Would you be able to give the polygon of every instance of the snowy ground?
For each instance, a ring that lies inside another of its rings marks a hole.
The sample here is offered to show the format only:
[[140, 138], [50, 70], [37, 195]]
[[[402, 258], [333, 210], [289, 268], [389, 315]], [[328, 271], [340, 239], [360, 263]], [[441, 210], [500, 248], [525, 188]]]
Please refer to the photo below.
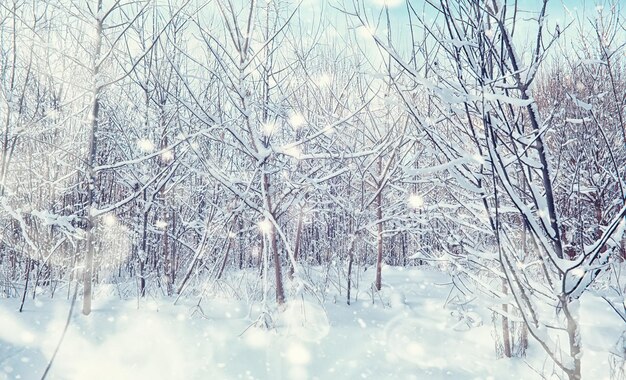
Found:
[[[434, 270], [386, 268], [384, 275], [387, 285], [386, 291], [372, 303], [372, 297], [361, 291], [359, 301], [346, 306], [343, 297], [334, 304], [332, 295], [322, 308], [316, 301], [291, 301], [287, 309], [275, 323], [278, 328], [268, 331], [249, 326], [260, 310], [237, 301], [207, 300], [201, 303], [203, 315], [193, 306], [198, 299], [189, 299], [174, 306], [171, 299], [146, 300], [137, 308], [137, 300], [121, 301], [112, 296], [96, 298], [93, 313], [88, 317], [81, 316], [77, 306], [69, 329], [48, 378], [73, 380], [118, 379], [537, 379], [541, 378], [535, 370], [544, 371], [549, 379], [551, 365], [533, 341], [527, 359], [497, 360], [495, 356], [490, 312], [466, 309], [465, 316], [472, 318], [459, 320], [457, 313], [443, 306], [450, 291], [449, 278]], [[23, 314], [18, 313], [19, 300], [0, 300], [0, 379], [40, 379], [62, 331], [69, 307], [69, 301], [41, 296], [36, 301], [28, 300]], [[590, 297], [583, 301], [581, 313], [584, 345], [584, 379], [609, 379], [608, 352], [626, 327], [600, 301]]]

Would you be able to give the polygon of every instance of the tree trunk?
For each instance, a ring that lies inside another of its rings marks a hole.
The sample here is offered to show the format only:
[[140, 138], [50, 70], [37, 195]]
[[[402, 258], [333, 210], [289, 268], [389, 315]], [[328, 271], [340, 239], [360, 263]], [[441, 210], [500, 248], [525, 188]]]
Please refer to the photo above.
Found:
[[[87, 186], [87, 205], [86, 226], [85, 230], [86, 236], [86, 253], [84, 263], [84, 274], [83, 303], [82, 314], [89, 315], [91, 311], [92, 293], [92, 273], [95, 244], [94, 234], [93, 230], [95, 222], [92, 212], [92, 208], [94, 205], [94, 195], [96, 175], [94, 169], [96, 158], [97, 135], [100, 104], [99, 101], [100, 86], [99, 82], [100, 60], [102, 40], [103, 20], [96, 16], [96, 33], [95, 50], [93, 58], [93, 66], [92, 77], [93, 75], [92, 102], [90, 116], [91, 120], [90, 125], [89, 143], [87, 163], [87, 173], [88, 177]], [[98, 0], [97, 5], [97, 16], [102, 12], [102, 0]]]
[[[298, 221], [296, 229], [296, 233], [294, 245], [294, 256], [293, 258], [296, 263], [300, 252], [301, 243], [302, 229], [304, 216], [303, 215], [303, 211], [301, 210], [298, 217]], [[295, 268], [291, 262], [289, 269], [289, 273], [288, 271], [289, 278], [293, 278]]]
[[382, 209], [382, 190], [377, 193], [376, 199], [376, 207], [377, 229], [377, 259], [376, 278], [375, 283], [376, 289], [380, 291], [382, 286], [382, 276], [383, 254], [383, 232]]
[[[520, 340], [519, 356], [526, 356], [526, 351], [528, 347], [528, 327], [526, 323], [522, 323], [522, 328]], [[527, 247], [527, 226], [526, 222], [522, 216], [521, 220], [522, 224], [522, 245], [523, 257], [526, 258], [528, 254]], [[524, 190], [527, 184], [524, 181]]]
[[349, 262], [348, 262], [347, 285], [347, 304], [350, 305], [351, 303], [351, 288], [352, 282], [351, 278], [354, 259], [354, 249], [356, 240], [356, 236], [354, 236], [351, 241], [350, 246], [348, 252]]
[[[280, 305], [284, 304], [285, 298], [282, 276], [282, 269], [277, 245], [276, 228], [272, 223], [269, 233], [268, 232], [269, 245], [274, 263], [275, 272], [276, 302]], [[265, 201], [267, 210], [275, 221], [272, 209], [269, 174], [265, 173], [263, 176], [263, 184], [265, 196]]]
[[[503, 352], [504, 356], [508, 358], [512, 357], [511, 341], [510, 326], [509, 321], [507, 316], [508, 314], [508, 304], [502, 304], [502, 309], [504, 314], [502, 317], [502, 322], [503, 344]], [[507, 284], [506, 279], [502, 279], [502, 292], [506, 294], [508, 293], [507, 288]]]
[[579, 327], [576, 316], [573, 315], [566, 295], [559, 297], [560, 301], [563, 306], [563, 310], [566, 320], [566, 328], [568, 336], [569, 350], [570, 357], [572, 358], [573, 363], [573, 367], [565, 372], [568, 376], [569, 380], [581, 380], [582, 376], [581, 371], [581, 344]]
[[[176, 278], [176, 266], [177, 268], [176, 261], [177, 260], [176, 253], [176, 245], [174, 241], [170, 249], [171, 253], [170, 258], [169, 277], [171, 285], [172, 291], [173, 292], [175, 282]], [[175, 234], [176, 228], [176, 216], [175, 209], [172, 209], [172, 229], [171, 227], [172, 234]]]
[[[148, 257], [147, 235], [148, 221], [148, 216], [149, 210], [145, 208], [143, 212], [142, 223], [142, 229], [141, 246], [140, 251], [138, 255], [137, 260], [139, 267], [139, 293], [141, 297], [145, 297], [145, 288], [146, 284], [145, 277], [145, 263], [147, 263]], [[147, 195], [145, 189], [144, 191], [143, 198], [145, 206], [147, 203]]]
[[23, 311], [23, 307], [25, 303], [26, 295], [27, 294], [30, 275], [31, 268], [32, 264], [30, 258], [26, 258], [27, 267], [25, 283], [24, 290], [22, 295], [22, 299], [20, 305], [19, 311], [20, 313]]

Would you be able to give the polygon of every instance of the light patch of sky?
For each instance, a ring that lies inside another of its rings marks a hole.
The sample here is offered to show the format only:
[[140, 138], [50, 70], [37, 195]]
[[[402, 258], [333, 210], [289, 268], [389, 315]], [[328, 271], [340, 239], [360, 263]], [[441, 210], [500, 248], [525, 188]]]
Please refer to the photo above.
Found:
[[[291, 32], [296, 36], [299, 32], [304, 40], [319, 28], [323, 31], [325, 43], [335, 43], [340, 50], [347, 45], [353, 54], [364, 54], [374, 70], [384, 62], [372, 38], [373, 33], [382, 40], [386, 40], [389, 26], [393, 44], [400, 54], [405, 56], [410, 53], [411, 39], [408, 8], [413, 8], [427, 23], [441, 21], [436, 16], [434, 9], [423, 0], [259, 0], [259, 6], [277, 4], [283, 13], [282, 18], [286, 19], [299, 3], [299, 9], [290, 25]], [[589, 28], [592, 21], [599, 15], [607, 16], [614, 12], [625, 14], [626, 0], [613, 1], [605, 0], [549, 0], [546, 21], [546, 30], [552, 33], [556, 30], [557, 23], [562, 30], [569, 22], [573, 21], [582, 28]], [[518, 2], [520, 10], [519, 17], [514, 37], [522, 56], [527, 58], [535, 41], [533, 36], [536, 29], [536, 17], [543, 0], [526, 0]], [[215, 1], [193, 0], [182, 13], [200, 21], [202, 25], [222, 40], [228, 39]], [[194, 23], [189, 23], [188, 30], [195, 36], [185, 39], [186, 49], [198, 57], [209, 53]], [[163, 11], [159, 23], [164, 24], [168, 19], [168, 15], [175, 12], [185, 1], [181, 0], [156, 0], [150, 5], [149, 10]], [[127, 32], [126, 47], [135, 56], [139, 56], [143, 50], [139, 41], [138, 31]], [[242, 22], [250, 4], [248, 0], [235, 0], [234, 3]], [[358, 19], [347, 14], [353, 11], [356, 3], [367, 27], [361, 27]], [[152, 18], [147, 16], [143, 21], [143, 28], [154, 29]], [[413, 31], [418, 39], [422, 38], [423, 30], [414, 26]], [[114, 4], [114, 0], [104, 0], [105, 10]], [[58, 6], [70, 4], [71, 0], [57, 0]], [[121, 14], [115, 13], [111, 15], [112, 23]], [[60, 66], [55, 72], [59, 75], [66, 70]], [[49, 39], [56, 43], [56, 38], [53, 34]], [[411, 20], [415, 26], [417, 21], [414, 15]], [[89, 33], [92, 28], [81, 25]], [[328, 79], [320, 77], [321, 85]], [[386, 25], [388, 11], [390, 25]], [[147, 30], [148, 35], [156, 31]], [[65, 49], [58, 49], [60, 55]]]
[[[583, 47], [583, 38], [593, 45], [597, 42], [597, 35], [594, 29], [596, 24], [607, 26], [611, 24], [610, 20], [615, 21], [615, 16], [623, 19], [626, 14], [626, 0], [561, 0], [548, 2], [545, 28], [550, 34], [561, 33], [561, 37], [558, 46], [551, 50], [551, 58], [573, 54], [583, 58], [587, 54], [594, 54]], [[605, 30], [607, 34], [615, 33], [612, 48], [618, 48], [626, 39], [626, 29], [617, 27], [612, 30]], [[533, 3], [539, 4], [538, 0], [534, 0]], [[535, 41], [527, 41], [528, 45]], [[601, 58], [599, 57], [586, 57], [590, 58]], [[532, 36], [531, 32], [527, 34]]]
[[[373, 33], [383, 40], [387, 40], [387, 27], [386, 23], [387, 13], [389, 18], [393, 44], [400, 53], [410, 45], [411, 39], [408, 10], [411, 7], [426, 23], [433, 23], [441, 20], [432, 6], [428, 5], [425, 0], [363, 0], [357, 3], [367, 27], [357, 29], [361, 41], [370, 39]], [[545, 30], [552, 34], [558, 30], [563, 30], [569, 23], [573, 22], [572, 27], [584, 31], [589, 29], [593, 21], [599, 16], [608, 17], [613, 13], [619, 13], [624, 17], [626, 6], [626, 0], [548, 0], [545, 23]], [[527, 0], [517, 3], [518, 15], [514, 38], [522, 56], [527, 51], [531, 50], [536, 41], [537, 17], [542, 6], [544, 0]], [[326, 13], [326, 19], [332, 23], [338, 34], [347, 33], [358, 25], [359, 21], [353, 17], [338, 17], [342, 12], [336, 9], [344, 9], [351, 13], [354, 9], [354, 2], [338, 0], [304, 0], [302, 5], [308, 12], [315, 13], [322, 11]], [[418, 23], [414, 14], [411, 18], [414, 33], [421, 39], [422, 30], [414, 26]], [[516, 2], [500, 0], [498, 3], [513, 7]], [[310, 16], [309, 20], [313, 22], [316, 18]]]

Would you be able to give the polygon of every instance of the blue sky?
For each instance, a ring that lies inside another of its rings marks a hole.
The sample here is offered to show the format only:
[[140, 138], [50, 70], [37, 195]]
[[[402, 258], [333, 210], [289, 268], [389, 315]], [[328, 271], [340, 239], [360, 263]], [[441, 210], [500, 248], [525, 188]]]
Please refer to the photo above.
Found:
[[[549, 0], [548, 5], [546, 25], [545, 29], [551, 33], [555, 31], [556, 25], [562, 30], [573, 21], [572, 30], [568, 34], [576, 38], [580, 28], [587, 30], [599, 14], [605, 18], [614, 13], [620, 13], [622, 19], [626, 19], [626, 0]], [[355, 0], [356, 2], [365, 6], [370, 16], [370, 21], [374, 22], [384, 3], [389, 4], [389, 10], [392, 22], [393, 35], [399, 44], [404, 43], [403, 39], [408, 37], [407, 1], [416, 9], [425, 9], [427, 17], [431, 12], [431, 18], [435, 16], [435, 13], [425, 0]], [[533, 35], [536, 28], [536, 17], [543, 4], [543, 0], [518, 0], [518, 23], [515, 38], [522, 47], [528, 43], [534, 43]], [[355, 4], [353, 0], [304, 0], [303, 9], [323, 10], [327, 20], [336, 27], [338, 32], [347, 31], [348, 27], [343, 16], [329, 5], [339, 7], [343, 6], [349, 9]], [[377, 30], [377, 34], [385, 33], [384, 27]], [[508, 0], [509, 5], [515, 4], [515, 0]], [[454, 4], [456, 0], [449, 0], [450, 4]], [[498, 0], [502, 4], [505, 0]]]

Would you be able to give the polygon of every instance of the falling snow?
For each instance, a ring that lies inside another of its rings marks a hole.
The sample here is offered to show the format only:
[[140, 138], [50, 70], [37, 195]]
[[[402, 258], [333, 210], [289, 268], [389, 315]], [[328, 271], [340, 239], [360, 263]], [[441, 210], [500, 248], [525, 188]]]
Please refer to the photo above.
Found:
[[626, 380], [626, 105], [626, 36], [624, 7], [616, 0], [581, 7], [565, 2], [355, 0], [177, 1], [15, 1], [0, 7], [0, 380], [314, 379], [511, 379]]

